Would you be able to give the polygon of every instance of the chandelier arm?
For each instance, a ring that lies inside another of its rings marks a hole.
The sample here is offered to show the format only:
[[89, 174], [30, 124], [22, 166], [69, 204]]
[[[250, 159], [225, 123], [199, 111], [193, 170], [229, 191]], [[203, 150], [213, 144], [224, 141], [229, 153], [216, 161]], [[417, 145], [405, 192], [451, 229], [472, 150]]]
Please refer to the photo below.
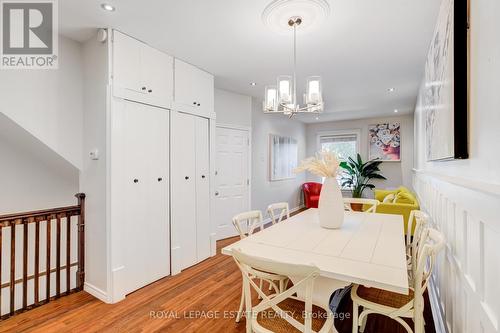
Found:
[[296, 110], [296, 108], [292, 108], [283, 103], [279, 103], [279, 105], [285, 109], [290, 110], [288, 111], [295, 112]]

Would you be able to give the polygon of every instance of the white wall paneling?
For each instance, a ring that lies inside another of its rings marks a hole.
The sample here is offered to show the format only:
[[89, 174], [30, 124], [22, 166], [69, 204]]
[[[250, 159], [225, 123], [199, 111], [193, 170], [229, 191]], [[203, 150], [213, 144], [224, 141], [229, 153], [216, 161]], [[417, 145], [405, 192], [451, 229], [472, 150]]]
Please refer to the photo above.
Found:
[[449, 179], [416, 170], [414, 176], [414, 187], [419, 196], [422, 208], [431, 215], [433, 225], [445, 234], [447, 241], [447, 246], [439, 258], [432, 280], [433, 287], [439, 300], [438, 304], [448, 332], [483, 332], [488, 333], [499, 332], [500, 308], [500, 285], [497, 280], [500, 273], [500, 221], [497, 214], [500, 201], [500, 193], [495, 194], [478, 191], [474, 185], [465, 186], [457, 182], [450, 182]]

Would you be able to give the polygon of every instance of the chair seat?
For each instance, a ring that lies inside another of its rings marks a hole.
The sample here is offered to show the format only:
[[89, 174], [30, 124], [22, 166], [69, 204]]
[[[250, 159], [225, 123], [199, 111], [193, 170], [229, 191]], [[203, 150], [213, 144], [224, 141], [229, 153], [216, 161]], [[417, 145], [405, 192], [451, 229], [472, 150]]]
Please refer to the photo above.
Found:
[[[280, 317], [273, 309], [268, 309], [258, 313], [256, 320], [259, 325], [264, 328], [273, 332], [281, 333], [302, 332]], [[305, 303], [300, 300], [292, 298], [288, 298], [277, 304], [279, 308], [286, 312], [296, 320], [304, 325], [304, 319], [303, 314], [305, 307]], [[316, 332], [320, 331], [324, 325], [329, 315], [327, 311], [321, 307], [313, 304], [312, 317], [312, 329]]]
[[356, 288], [353, 288], [353, 292], [355, 292], [358, 297], [369, 302], [375, 303], [386, 306], [394, 308], [400, 308], [409, 302], [413, 300], [414, 296], [413, 290], [409, 290], [409, 295], [405, 295], [376, 288], [370, 288], [360, 285]]

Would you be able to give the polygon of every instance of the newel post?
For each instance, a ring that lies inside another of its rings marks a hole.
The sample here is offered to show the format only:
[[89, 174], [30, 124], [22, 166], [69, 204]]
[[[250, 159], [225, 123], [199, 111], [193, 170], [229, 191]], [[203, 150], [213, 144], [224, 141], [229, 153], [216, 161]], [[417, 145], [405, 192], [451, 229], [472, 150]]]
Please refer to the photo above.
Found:
[[78, 199], [78, 205], [80, 208], [80, 213], [78, 217], [78, 259], [77, 282], [77, 290], [83, 290], [83, 287], [85, 279], [85, 197], [86, 197], [84, 193], [79, 193], [74, 196]]

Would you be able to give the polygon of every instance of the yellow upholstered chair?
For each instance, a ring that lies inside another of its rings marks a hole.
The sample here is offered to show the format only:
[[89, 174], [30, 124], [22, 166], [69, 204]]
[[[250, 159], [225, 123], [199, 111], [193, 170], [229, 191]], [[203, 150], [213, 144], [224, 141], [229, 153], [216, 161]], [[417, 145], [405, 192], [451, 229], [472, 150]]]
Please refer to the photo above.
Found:
[[[404, 229], [406, 233], [409, 218], [412, 210], [420, 210], [419, 203], [416, 197], [410, 190], [402, 186], [395, 190], [386, 190], [374, 189], [375, 199], [380, 202], [376, 209], [377, 214], [378, 213], [395, 214], [403, 216], [404, 224]], [[395, 198], [390, 202], [384, 202], [384, 200], [387, 196], [393, 194]], [[414, 229], [413, 227], [412, 234], [413, 234]]]

